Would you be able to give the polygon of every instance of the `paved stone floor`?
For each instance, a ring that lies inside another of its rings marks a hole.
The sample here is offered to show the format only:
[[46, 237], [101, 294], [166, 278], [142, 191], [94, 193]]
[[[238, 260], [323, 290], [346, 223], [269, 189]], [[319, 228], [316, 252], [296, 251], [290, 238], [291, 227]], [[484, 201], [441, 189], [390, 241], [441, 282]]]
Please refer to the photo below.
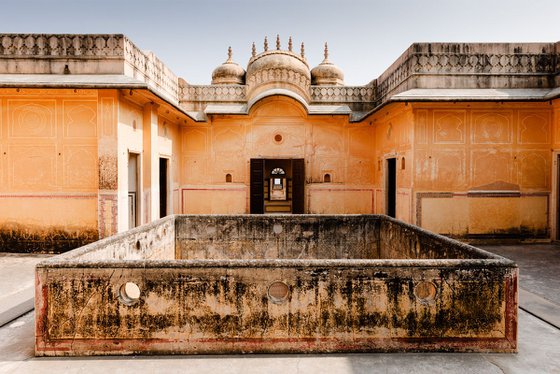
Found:
[[[0, 328], [0, 373], [136, 373], [292, 373], [484, 373], [560, 373], [560, 329], [521, 309], [519, 313], [519, 354], [452, 354], [440, 353], [418, 354], [413, 353], [393, 354], [343, 354], [321, 355], [256, 355], [234, 356], [166, 356], [132, 357], [39, 358], [33, 357], [34, 327], [34, 313], [30, 312], [14, 320]], [[560, 303], [557, 294], [560, 282], [560, 245], [535, 245], [531, 246], [488, 246], [484, 248], [515, 260], [520, 265], [520, 286], [529, 294], [549, 300], [554, 314], [560, 309]]]
[[34, 268], [37, 263], [52, 255], [39, 255], [0, 253], [0, 326], [1, 326], [18, 316], [28, 311], [33, 308], [34, 286]]
[[26, 289], [34, 286], [34, 268], [36, 264], [46, 258], [51, 257], [51, 255], [14, 254], [8, 253], [0, 253], [0, 306], [5, 300], [5, 298], [9, 298], [13, 295]]
[[540, 245], [542, 244], [534, 244], [532, 245], [485, 246], [478, 246], [481, 248], [508, 258], [514, 261], [518, 264], [520, 271], [520, 286], [526, 290], [536, 294], [560, 306], [560, 245], [552, 244]]

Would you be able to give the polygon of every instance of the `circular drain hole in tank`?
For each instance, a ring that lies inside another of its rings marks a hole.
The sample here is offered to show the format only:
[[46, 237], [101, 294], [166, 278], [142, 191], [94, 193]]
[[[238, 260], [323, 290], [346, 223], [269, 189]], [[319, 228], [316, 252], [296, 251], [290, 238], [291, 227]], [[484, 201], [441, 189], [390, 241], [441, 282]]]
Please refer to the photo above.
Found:
[[139, 287], [135, 283], [131, 282], [127, 282], [120, 287], [119, 292], [119, 299], [123, 304], [128, 305], [134, 305], [139, 301], [141, 293]]
[[283, 139], [283, 136], [280, 134], [276, 134], [274, 137], [274, 141], [278, 144], [282, 143]]
[[280, 234], [283, 230], [283, 228], [281, 224], [274, 224], [273, 227], [273, 232], [276, 234]]
[[417, 298], [422, 302], [430, 302], [434, 300], [437, 292], [436, 287], [432, 282], [420, 281], [422, 282], [417, 283], [414, 289], [414, 293]]
[[287, 300], [289, 292], [289, 286], [285, 283], [280, 281], [276, 281], [269, 285], [268, 290], [268, 297], [270, 301], [276, 304], [280, 304], [285, 302]]

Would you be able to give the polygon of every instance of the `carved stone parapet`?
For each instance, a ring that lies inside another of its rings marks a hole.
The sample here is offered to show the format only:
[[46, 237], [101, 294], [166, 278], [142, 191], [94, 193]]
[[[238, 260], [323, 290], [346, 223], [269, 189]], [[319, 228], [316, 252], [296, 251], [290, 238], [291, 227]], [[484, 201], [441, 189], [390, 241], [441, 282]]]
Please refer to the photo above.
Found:
[[411, 65], [415, 73], [448, 73], [459, 74], [470, 73], [503, 74], [549, 74], [555, 72], [555, 65], [553, 59], [553, 55], [540, 53], [499, 54], [485, 53], [443, 53], [441, 54], [415, 54], [411, 56]]
[[105, 58], [122, 56], [125, 36], [117, 34], [78, 35], [64, 34], [53, 35], [45, 34], [0, 34], [0, 55], [2, 58], [9, 57], [65, 57], [69, 58], [82, 57], [100, 57]]
[[[140, 80], [146, 83], [174, 102], [178, 102], [179, 89], [178, 84], [178, 78], [152, 53], [142, 51], [123, 35], [119, 34], [95, 34], [81, 35], [59, 34], [54, 35], [44, 34], [0, 34], [0, 58], [5, 62], [0, 67], [0, 72], [7, 73], [34, 74], [96, 74], [124, 74]], [[38, 59], [47, 64], [36, 63]]]
[[187, 85], [181, 88], [180, 101], [216, 102], [243, 102], [247, 101], [246, 96], [246, 86], [242, 85]]
[[[146, 83], [153, 85], [164, 92], [175, 102], [179, 102], [179, 88], [178, 77], [160, 60], [151, 52], [144, 52], [134, 45], [127, 37], [124, 44], [124, 53], [125, 61], [129, 63], [134, 69], [136, 73], [142, 74]], [[137, 74], [133, 75], [138, 78]]]
[[[542, 87], [543, 81], [546, 86], [547, 77], [558, 73], [560, 69], [559, 63], [560, 59], [553, 44], [517, 44], [501, 43], [491, 44], [433, 43], [431, 44], [414, 44], [390, 67], [377, 80], [377, 87], [376, 92], [377, 104], [382, 103], [387, 97], [404, 90], [414, 88], [422, 88], [428, 82], [428, 88], [482, 88], [489, 84], [491, 77], [493, 84], [500, 81], [509, 88], [515, 88], [518, 81], [521, 88]], [[430, 76], [429, 81], [424, 80], [422, 84], [418, 84], [411, 78], [422, 75]]]
[[318, 103], [342, 103], [365, 102], [373, 102], [375, 99], [375, 88], [372, 86], [311, 86], [311, 101]]

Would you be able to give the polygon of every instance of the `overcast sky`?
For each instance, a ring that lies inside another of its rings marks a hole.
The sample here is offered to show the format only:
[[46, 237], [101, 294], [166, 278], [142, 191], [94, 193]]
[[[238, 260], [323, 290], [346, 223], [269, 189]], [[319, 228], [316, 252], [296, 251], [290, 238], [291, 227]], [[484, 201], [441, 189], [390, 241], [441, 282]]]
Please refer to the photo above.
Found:
[[168, 0], [30, 0], [0, 1], [0, 32], [9, 33], [125, 33], [141, 49], [152, 51], [177, 74], [192, 84], [210, 84], [212, 70], [226, 59], [228, 46], [232, 46], [235, 61], [245, 68], [250, 56], [252, 41], [256, 42], [258, 51], [262, 51], [262, 40], [267, 34], [271, 48], [275, 45], [276, 34], [280, 34], [283, 48], [287, 48], [287, 38], [292, 35], [295, 46], [305, 41], [306, 56], [311, 68], [322, 61], [324, 41], [329, 42], [330, 60], [343, 69], [347, 85], [363, 85], [376, 78], [413, 42], [554, 42], [560, 40], [560, 0], [470, 0], [466, 1], [406, 0], [377, 1], [355, 0], [330, 0], [324, 1], [302, 0], [206, 0], [190, 1]]

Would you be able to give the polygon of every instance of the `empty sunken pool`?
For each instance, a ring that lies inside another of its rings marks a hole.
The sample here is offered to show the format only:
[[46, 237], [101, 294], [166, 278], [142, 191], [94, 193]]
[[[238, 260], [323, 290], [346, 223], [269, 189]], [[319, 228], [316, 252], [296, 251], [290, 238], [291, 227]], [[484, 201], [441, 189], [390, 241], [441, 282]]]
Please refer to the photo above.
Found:
[[207, 216], [175, 215], [41, 262], [36, 269], [36, 355], [179, 354], [271, 352], [467, 351], [515, 352], [517, 345], [517, 267], [512, 261], [384, 216], [371, 215]]

